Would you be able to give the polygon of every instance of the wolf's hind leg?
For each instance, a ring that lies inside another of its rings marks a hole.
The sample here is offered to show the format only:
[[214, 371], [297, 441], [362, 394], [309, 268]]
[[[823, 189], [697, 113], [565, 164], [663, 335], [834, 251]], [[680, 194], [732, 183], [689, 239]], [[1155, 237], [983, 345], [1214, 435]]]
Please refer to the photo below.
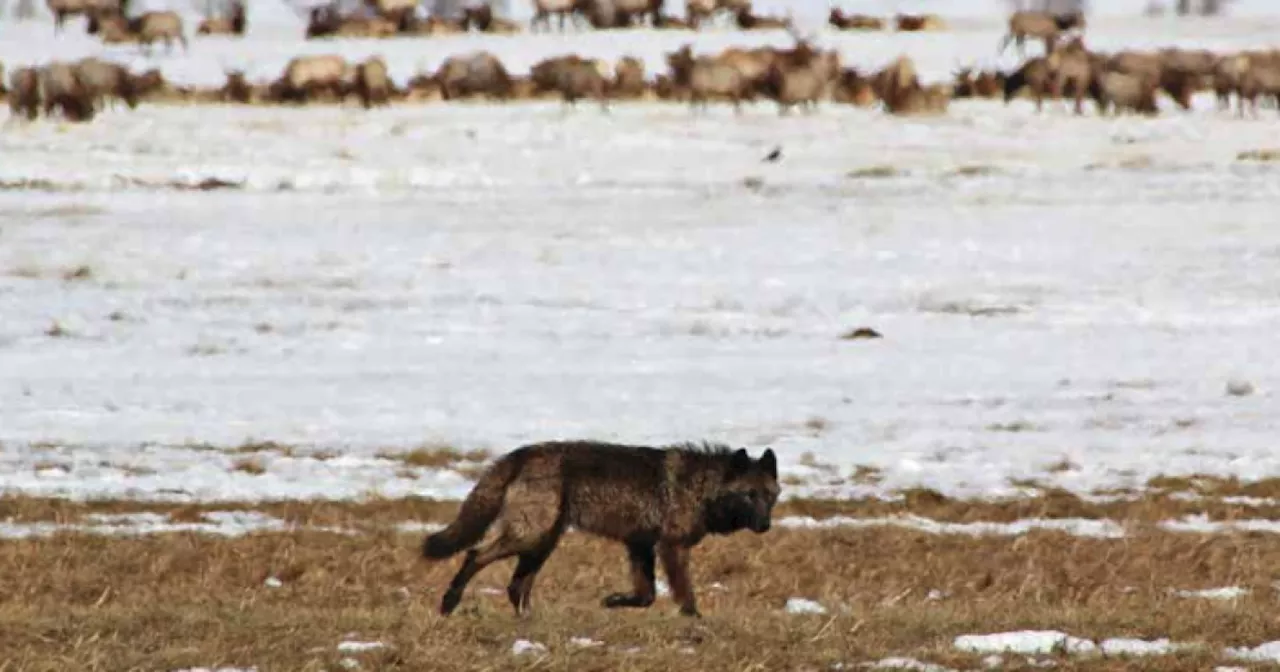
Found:
[[518, 562], [507, 590], [508, 596], [517, 616], [529, 614], [530, 606], [530, 597], [533, 585], [537, 574], [555, 547], [559, 539], [560, 531], [556, 531], [551, 538], [533, 550], [520, 553]]
[[639, 543], [634, 542], [627, 544], [633, 585], [632, 594], [614, 593], [604, 598], [603, 605], [609, 608], [630, 607], [642, 608], [650, 606], [654, 602], [655, 594], [655, 552], [653, 544]]
[[440, 613], [447, 616], [455, 610], [467, 585], [473, 577], [490, 564], [520, 554], [524, 549], [507, 534], [503, 534], [488, 546], [478, 551], [474, 549], [468, 551], [463, 565], [453, 579], [441, 602]]

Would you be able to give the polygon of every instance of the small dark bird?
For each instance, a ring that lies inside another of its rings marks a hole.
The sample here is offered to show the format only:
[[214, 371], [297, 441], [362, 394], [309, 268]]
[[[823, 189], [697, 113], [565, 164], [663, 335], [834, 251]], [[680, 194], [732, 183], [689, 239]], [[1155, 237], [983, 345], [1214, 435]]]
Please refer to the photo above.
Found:
[[782, 154], [782, 149], [780, 146], [774, 148], [764, 159], [764, 161], [769, 162], [776, 162], [781, 158]]

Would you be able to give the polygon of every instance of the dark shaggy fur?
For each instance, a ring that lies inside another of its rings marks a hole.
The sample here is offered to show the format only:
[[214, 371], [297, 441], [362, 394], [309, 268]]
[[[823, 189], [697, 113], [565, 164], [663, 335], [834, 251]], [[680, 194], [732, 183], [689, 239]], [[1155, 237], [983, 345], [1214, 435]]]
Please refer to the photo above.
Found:
[[457, 519], [444, 530], [426, 537], [422, 550], [426, 558], [443, 559], [477, 544], [490, 531], [492, 540], [470, 551], [443, 598], [440, 609], [446, 616], [456, 608], [468, 583], [485, 566], [511, 556], [519, 558], [507, 592], [516, 614], [527, 613], [534, 578], [568, 527], [621, 542], [628, 550], [633, 585], [630, 593], [614, 593], [603, 599], [606, 607], [648, 607], [655, 601], [655, 561], [660, 557], [682, 614], [698, 615], [688, 567], [690, 551], [708, 534], [727, 535], [746, 528], [760, 534], [770, 529], [772, 509], [779, 494], [776, 457], [769, 449], [756, 461], [745, 451], [712, 444], [682, 444], [661, 448], [582, 441], [561, 441], [526, 445], [498, 459], [479, 479], [461, 506]]

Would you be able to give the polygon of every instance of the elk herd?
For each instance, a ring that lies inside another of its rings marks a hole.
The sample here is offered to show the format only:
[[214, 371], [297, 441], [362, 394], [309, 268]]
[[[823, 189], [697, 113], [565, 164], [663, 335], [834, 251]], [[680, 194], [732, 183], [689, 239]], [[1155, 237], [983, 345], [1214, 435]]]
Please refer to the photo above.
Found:
[[[250, 83], [242, 72], [230, 72], [221, 86], [208, 88], [173, 86], [156, 69], [137, 75], [122, 66], [93, 58], [15, 69], [6, 80], [0, 64], [0, 92], [6, 93], [13, 117], [29, 119], [56, 114], [69, 121], [89, 121], [106, 105], [119, 101], [133, 108], [139, 101], [270, 105], [339, 104], [353, 98], [366, 109], [396, 102], [454, 101], [475, 98], [499, 101], [558, 99], [572, 106], [585, 99], [607, 110], [612, 100], [680, 101], [696, 112], [722, 102], [740, 113], [747, 102], [771, 101], [783, 115], [796, 108], [811, 113], [822, 101], [866, 107], [878, 105], [891, 115], [945, 114], [953, 99], [982, 98], [1010, 101], [1026, 96], [1042, 111], [1046, 100], [1069, 100], [1076, 115], [1085, 113], [1084, 101], [1092, 100], [1098, 112], [1158, 114], [1157, 97], [1163, 93], [1183, 109], [1190, 109], [1193, 94], [1211, 90], [1225, 108], [1235, 96], [1239, 116], [1249, 107], [1256, 116], [1260, 103], [1280, 106], [1280, 50], [1259, 50], [1228, 54], [1172, 48], [1149, 51], [1099, 52], [1085, 46], [1083, 16], [1019, 12], [1010, 17], [1008, 34], [996, 47], [1002, 51], [1012, 43], [1024, 49], [1027, 39], [1044, 41], [1044, 54], [1025, 59], [1013, 71], [962, 69], [949, 81], [922, 83], [912, 59], [902, 56], [873, 72], [847, 66], [835, 50], [824, 49], [786, 25], [794, 41], [790, 47], [729, 47], [716, 54], [699, 54], [688, 44], [664, 56], [664, 70], [649, 75], [642, 60], [629, 56], [612, 63], [571, 54], [548, 58], [533, 65], [526, 74], [514, 74], [492, 53], [476, 50], [449, 57], [433, 72], [421, 72], [401, 86], [391, 80], [385, 60], [376, 56], [354, 63], [337, 54], [299, 56], [289, 61], [277, 79]], [[150, 43], [173, 35], [164, 13], [151, 13], [124, 22], [119, 28]], [[121, 7], [102, 4], [121, 0], [49, 0], [62, 3], [93, 2], [91, 13], [100, 31], [112, 30], [111, 17], [121, 17]], [[397, 16], [398, 25], [414, 25], [407, 0], [367, 0], [381, 4], [380, 12]], [[485, 8], [470, 8], [465, 19], [469, 27], [490, 27], [500, 20]], [[832, 13], [831, 22], [843, 22], [842, 30], [871, 29], [869, 18]], [[243, 29], [243, 5], [239, 4], [211, 31]], [[705, 0], [710, 8], [733, 10], [735, 0]], [[648, 0], [653, 21], [659, 21], [661, 5]]]

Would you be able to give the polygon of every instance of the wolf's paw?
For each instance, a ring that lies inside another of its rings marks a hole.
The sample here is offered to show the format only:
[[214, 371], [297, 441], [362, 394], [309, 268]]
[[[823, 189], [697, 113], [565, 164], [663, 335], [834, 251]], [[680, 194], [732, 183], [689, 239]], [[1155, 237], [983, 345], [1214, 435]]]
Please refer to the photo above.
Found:
[[456, 608], [460, 602], [462, 595], [461, 591], [448, 590], [443, 596], [440, 607], [440, 614], [444, 616], [450, 615]]
[[645, 596], [622, 593], [614, 593], [607, 596], [601, 603], [607, 608], [641, 608], [650, 606], [653, 602], [653, 598], [649, 596]]

